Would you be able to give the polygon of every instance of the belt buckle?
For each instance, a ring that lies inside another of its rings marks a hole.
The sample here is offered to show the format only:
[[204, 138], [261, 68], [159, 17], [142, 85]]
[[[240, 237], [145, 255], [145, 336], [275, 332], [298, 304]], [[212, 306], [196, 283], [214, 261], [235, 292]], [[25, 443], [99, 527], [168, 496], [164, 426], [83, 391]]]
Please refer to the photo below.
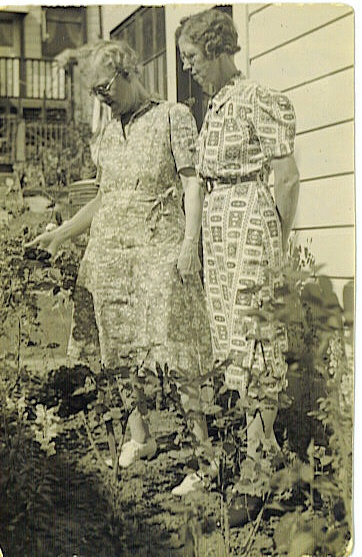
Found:
[[213, 191], [214, 187], [213, 181], [210, 179], [206, 179], [205, 183], [206, 185], [206, 189], [209, 194]]

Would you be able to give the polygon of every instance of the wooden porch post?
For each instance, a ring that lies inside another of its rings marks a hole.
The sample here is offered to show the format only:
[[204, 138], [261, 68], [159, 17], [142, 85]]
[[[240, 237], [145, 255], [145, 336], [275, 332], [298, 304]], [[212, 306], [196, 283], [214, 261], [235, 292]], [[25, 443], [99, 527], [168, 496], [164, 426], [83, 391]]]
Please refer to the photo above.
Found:
[[26, 153], [25, 149], [26, 147], [25, 143], [26, 143], [26, 133], [25, 119], [19, 119], [17, 124], [16, 139], [16, 147], [15, 158], [16, 162], [25, 162], [25, 157]]
[[19, 89], [20, 93], [19, 98], [25, 98], [27, 97], [26, 86], [26, 68], [25, 59], [24, 57], [20, 57], [19, 62], [19, 71], [20, 87]]

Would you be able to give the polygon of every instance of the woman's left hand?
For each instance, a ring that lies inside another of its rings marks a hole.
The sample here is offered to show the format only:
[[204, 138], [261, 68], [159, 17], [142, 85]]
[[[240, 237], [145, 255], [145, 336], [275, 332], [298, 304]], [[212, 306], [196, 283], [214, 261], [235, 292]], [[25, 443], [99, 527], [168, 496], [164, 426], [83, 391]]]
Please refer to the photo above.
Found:
[[286, 255], [288, 251], [289, 245], [289, 239], [290, 233], [289, 229], [287, 232], [282, 226], [282, 250], [284, 255]]
[[183, 241], [177, 264], [177, 269], [180, 274], [182, 279], [184, 280], [188, 277], [197, 273], [201, 270], [201, 265], [198, 252], [198, 242], [185, 238]]
[[281, 223], [282, 231], [282, 242], [284, 254], [288, 251], [288, 240], [289, 236], [295, 216], [297, 207], [299, 192], [299, 173], [293, 154], [284, 157], [272, 159], [271, 164], [274, 174], [274, 189], [275, 199]]

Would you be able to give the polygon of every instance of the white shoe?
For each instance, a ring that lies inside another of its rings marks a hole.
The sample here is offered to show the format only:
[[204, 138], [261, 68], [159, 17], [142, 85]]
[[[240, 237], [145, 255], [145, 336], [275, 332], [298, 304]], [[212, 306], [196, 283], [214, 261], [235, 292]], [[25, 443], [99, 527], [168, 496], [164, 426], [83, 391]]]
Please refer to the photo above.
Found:
[[170, 492], [174, 495], [178, 495], [183, 496], [195, 491], [199, 488], [204, 486], [204, 480], [206, 475], [209, 478], [209, 480], [216, 478], [218, 474], [219, 466], [217, 460], [213, 460], [210, 465], [207, 474], [200, 470], [197, 472], [187, 475], [182, 482]]
[[132, 439], [126, 443], [122, 446], [121, 453], [119, 459], [119, 466], [126, 468], [130, 466], [134, 462], [140, 459], [148, 459], [152, 458], [155, 454], [157, 450], [157, 445], [155, 439], [151, 438], [145, 443], [140, 443]]
[[109, 468], [113, 468], [113, 464], [112, 459], [113, 458], [109, 457], [105, 459], [105, 463]]
[[201, 474], [196, 473], [192, 473], [185, 476], [184, 480], [179, 485], [172, 489], [171, 494], [179, 496], [183, 496], [188, 494], [194, 492], [202, 486], [203, 480]]

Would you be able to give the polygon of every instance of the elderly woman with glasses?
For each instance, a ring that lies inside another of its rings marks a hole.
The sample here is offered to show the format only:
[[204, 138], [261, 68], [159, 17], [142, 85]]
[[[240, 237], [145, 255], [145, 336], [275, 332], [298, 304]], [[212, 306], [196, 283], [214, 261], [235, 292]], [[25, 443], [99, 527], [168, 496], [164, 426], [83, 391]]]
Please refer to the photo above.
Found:
[[[112, 117], [98, 140], [98, 165], [99, 191], [96, 197], [78, 212], [73, 218], [56, 229], [38, 236], [33, 242], [55, 254], [62, 243], [90, 228], [90, 236], [78, 277], [78, 283], [86, 287], [92, 296], [100, 346], [102, 366], [115, 371], [120, 368], [155, 369], [157, 364], [168, 369], [196, 375], [203, 374], [211, 360], [211, 341], [202, 285], [199, 274], [198, 243], [201, 224], [203, 193], [195, 176], [195, 143], [197, 132], [193, 117], [185, 105], [163, 101], [153, 97], [141, 84], [136, 54], [125, 42], [102, 41], [90, 48], [88, 74], [92, 93], [111, 109]], [[123, 445], [119, 460], [120, 466], [127, 467], [139, 458], [150, 458], [156, 453], [156, 441], [151, 435], [144, 415], [137, 407], [129, 419], [131, 439]], [[196, 418], [194, 432], [202, 438], [206, 435], [203, 418], [198, 425]]]
[[[279, 450], [273, 428], [277, 412], [279, 398], [286, 386], [286, 364], [284, 354], [286, 347], [285, 330], [274, 320], [263, 321], [263, 313], [274, 298], [278, 271], [281, 267], [297, 205], [299, 186], [299, 175], [294, 157], [295, 117], [293, 107], [286, 96], [246, 78], [234, 63], [234, 54], [239, 51], [237, 32], [231, 17], [217, 9], [209, 9], [184, 19], [177, 30], [176, 35], [184, 70], [188, 70], [206, 92], [212, 93], [198, 142], [198, 158], [196, 168], [199, 178], [203, 181], [206, 193], [203, 212], [204, 277], [212, 335], [214, 359], [225, 363], [225, 379], [229, 388], [239, 391], [242, 398], [248, 397], [251, 410], [247, 414], [247, 467], [261, 455]], [[190, 491], [199, 478], [186, 478], [178, 492]], [[269, 176], [274, 173], [274, 199], [269, 186]]]

